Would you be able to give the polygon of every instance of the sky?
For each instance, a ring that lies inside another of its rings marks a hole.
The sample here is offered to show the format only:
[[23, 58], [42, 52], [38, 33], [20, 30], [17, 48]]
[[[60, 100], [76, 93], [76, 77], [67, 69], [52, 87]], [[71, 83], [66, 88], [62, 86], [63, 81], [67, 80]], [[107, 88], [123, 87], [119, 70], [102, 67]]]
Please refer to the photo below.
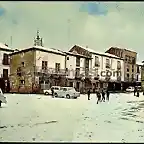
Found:
[[[138, 54], [138, 61], [144, 60], [143, 56], [144, 50], [144, 11], [144, 3], [140, 2], [76, 2], [24, 2], [20, 1], [16, 2], [0, 2], [0, 42], [7, 43], [9, 47], [16, 48], [22, 48], [33, 45], [33, 40], [36, 35], [37, 28], [40, 32], [40, 36], [44, 39], [44, 47], [51, 47], [63, 50], [69, 50], [72, 46], [76, 44], [82, 46], [87, 46], [92, 49], [99, 51], [105, 52], [109, 47], [114, 46], [125, 48], [136, 51]], [[11, 35], [12, 37], [12, 46], [11, 43]]]

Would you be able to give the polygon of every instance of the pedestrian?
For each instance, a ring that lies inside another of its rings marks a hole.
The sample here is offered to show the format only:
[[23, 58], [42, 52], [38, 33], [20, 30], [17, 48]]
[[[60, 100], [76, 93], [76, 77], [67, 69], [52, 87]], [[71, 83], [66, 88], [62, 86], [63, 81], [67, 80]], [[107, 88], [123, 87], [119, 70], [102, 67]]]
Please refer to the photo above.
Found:
[[54, 90], [55, 89], [51, 88], [52, 96], [53, 98], [54, 94]]
[[105, 102], [105, 93], [103, 89], [102, 92], [102, 97], [103, 98], [100, 100]]
[[134, 87], [134, 97], [136, 93], [136, 87]]
[[108, 90], [106, 92], [107, 97], [106, 97], [109, 102], [109, 96], [110, 94]]
[[88, 100], [90, 100], [90, 88], [87, 93], [88, 95]]
[[96, 92], [97, 100], [97, 105], [98, 103], [99, 102], [101, 101], [101, 95], [99, 91]]
[[139, 97], [139, 91], [137, 89], [137, 97]]

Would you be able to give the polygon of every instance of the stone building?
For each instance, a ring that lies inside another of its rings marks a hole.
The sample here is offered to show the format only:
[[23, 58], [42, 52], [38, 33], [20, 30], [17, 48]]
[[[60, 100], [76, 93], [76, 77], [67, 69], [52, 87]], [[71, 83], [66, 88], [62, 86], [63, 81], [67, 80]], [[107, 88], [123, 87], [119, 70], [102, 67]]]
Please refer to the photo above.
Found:
[[105, 52], [108, 53], [109, 53], [117, 56], [124, 59], [124, 81], [123, 86], [125, 90], [128, 86], [132, 85], [131, 86], [137, 85], [136, 84], [136, 72], [137, 74], [136, 70], [137, 66], [136, 67], [137, 54], [136, 52], [126, 49], [116, 47], [112, 47], [110, 48]]

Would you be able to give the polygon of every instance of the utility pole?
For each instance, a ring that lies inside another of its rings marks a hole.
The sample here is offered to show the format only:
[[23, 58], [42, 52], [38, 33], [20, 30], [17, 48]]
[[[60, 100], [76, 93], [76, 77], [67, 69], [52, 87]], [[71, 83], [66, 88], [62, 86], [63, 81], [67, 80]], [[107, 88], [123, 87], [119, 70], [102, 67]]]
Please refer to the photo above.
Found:
[[70, 35], [71, 31], [70, 30], [70, 26], [71, 20], [69, 19], [67, 20], [68, 26], [68, 31], [67, 35], [68, 39], [68, 47], [70, 47]]

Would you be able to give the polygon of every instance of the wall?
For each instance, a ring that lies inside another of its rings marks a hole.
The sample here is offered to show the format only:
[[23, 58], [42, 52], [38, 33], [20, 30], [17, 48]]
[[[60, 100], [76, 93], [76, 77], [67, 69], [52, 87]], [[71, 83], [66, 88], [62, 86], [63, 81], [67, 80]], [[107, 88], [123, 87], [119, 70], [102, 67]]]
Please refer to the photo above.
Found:
[[40, 69], [42, 66], [42, 61], [48, 61], [48, 68], [54, 68], [55, 70], [55, 63], [60, 63], [60, 69], [65, 69], [65, 56], [52, 53], [44, 52], [36, 50], [36, 67], [37, 65]]
[[[11, 91], [16, 92], [20, 90], [17, 89], [19, 88], [20, 80], [24, 79], [25, 80], [25, 84], [24, 88], [19, 91], [21, 91], [25, 92], [28, 91], [26, 92], [31, 92], [32, 90], [32, 86], [33, 78], [34, 66], [33, 68], [35, 61], [34, 62], [35, 52], [33, 51], [29, 51], [22, 53], [18, 53], [14, 55], [11, 56], [10, 67], [10, 75], [11, 87]], [[21, 67], [21, 62], [24, 62], [26, 67], [22, 68], [22, 70], [24, 73], [22, 77], [17, 76], [17, 68], [20, 67]]]

